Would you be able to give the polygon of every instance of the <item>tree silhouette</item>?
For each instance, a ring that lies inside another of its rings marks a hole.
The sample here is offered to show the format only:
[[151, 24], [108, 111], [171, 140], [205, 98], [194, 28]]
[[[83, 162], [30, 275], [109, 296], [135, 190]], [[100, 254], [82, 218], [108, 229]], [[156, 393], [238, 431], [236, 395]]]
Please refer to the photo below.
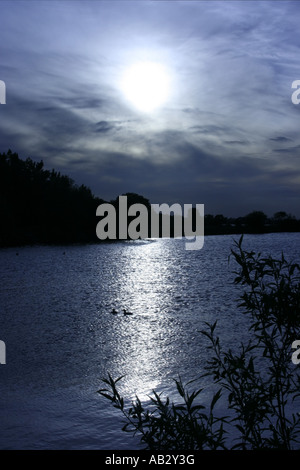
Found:
[[248, 231], [257, 233], [261, 233], [264, 231], [266, 220], [267, 222], [267, 217], [265, 213], [261, 211], [253, 211], [246, 216], [245, 219], [247, 225]]
[[54, 170], [50, 171], [44, 169], [43, 161], [35, 162], [29, 158], [25, 160], [20, 159], [17, 153], [9, 152], [0, 154], [0, 215], [1, 219], [0, 234], [0, 245], [12, 245], [28, 243], [59, 243], [82, 242], [96, 240], [95, 229], [95, 216], [96, 208], [102, 200], [93, 196], [89, 188], [83, 185], [78, 187], [71, 178]]

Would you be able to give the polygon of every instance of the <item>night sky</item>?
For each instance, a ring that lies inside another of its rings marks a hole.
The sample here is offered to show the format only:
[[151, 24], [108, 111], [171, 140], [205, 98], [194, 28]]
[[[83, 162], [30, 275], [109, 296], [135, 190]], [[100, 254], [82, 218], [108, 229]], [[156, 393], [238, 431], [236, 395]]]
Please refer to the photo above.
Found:
[[[126, 192], [136, 192], [156, 203], [205, 204], [205, 213], [237, 217], [262, 209], [269, 217], [278, 211], [285, 211], [300, 218], [300, 106], [292, 103], [292, 82], [300, 79], [300, 36], [299, 32], [300, 2], [294, 1], [114, 1], [52, 1], [0, 1], [0, 79], [6, 83], [6, 104], [0, 106], [0, 152], [6, 152], [9, 148], [23, 159], [43, 160], [46, 169], [54, 169], [91, 188], [94, 195], [109, 201]], [[137, 64], [155, 64], [163, 73], [155, 86], [156, 77], [148, 73], [148, 79], [142, 77], [131, 88], [125, 87], [125, 79]], [[150, 106], [139, 106], [144, 94], [150, 97]]]

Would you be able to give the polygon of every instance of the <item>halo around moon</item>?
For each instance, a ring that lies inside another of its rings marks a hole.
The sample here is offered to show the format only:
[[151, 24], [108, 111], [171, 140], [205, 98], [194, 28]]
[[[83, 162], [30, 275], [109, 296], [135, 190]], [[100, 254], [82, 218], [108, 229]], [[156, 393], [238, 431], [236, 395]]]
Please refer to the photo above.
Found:
[[164, 66], [161, 64], [153, 62], [138, 62], [127, 69], [124, 74], [121, 85], [122, 90], [127, 101], [138, 110], [144, 112], [149, 112], [154, 111], [165, 103], [169, 94], [170, 83], [169, 76]]

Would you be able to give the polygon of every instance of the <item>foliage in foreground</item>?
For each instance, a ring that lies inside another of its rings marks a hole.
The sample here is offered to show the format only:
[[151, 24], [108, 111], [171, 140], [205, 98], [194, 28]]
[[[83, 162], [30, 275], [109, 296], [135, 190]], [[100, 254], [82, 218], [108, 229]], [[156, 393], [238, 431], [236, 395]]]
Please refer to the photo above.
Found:
[[[293, 341], [300, 338], [300, 265], [288, 262], [283, 255], [278, 260], [242, 250], [242, 236], [236, 244], [236, 250], [231, 252], [238, 266], [234, 283], [242, 285], [245, 290], [240, 298], [239, 306], [250, 321], [250, 338], [247, 344], [242, 344], [237, 351], [223, 350], [219, 338], [215, 333], [217, 322], [213, 324], [206, 324], [206, 329], [201, 332], [209, 341], [210, 357], [205, 367], [205, 372], [202, 377], [211, 377], [218, 389], [214, 394], [208, 408], [198, 402], [202, 388], [189, 393], [188, 388], [191, 382], [184, 386], [181, 380], [174, 380], [182, 403], [178, 404], [172, 403], [154, 391], [150, 406], [146, 409], [138, 398], [127, 408], [117, 389], [117, 383], [122, 377], [115, 380], [109, 375], [102, 380], [107, 387], [97, 391], [103, 396], [111, 401], [123, 414], [125, 418], [124, 431], [140, 435], [142, 443], [150, 450], [254, 449], [290, 449], [299, 448], [300, 415], [292, 411], [295, 406], [294, 400], [300, 396], [300, 375], [296, 365], [291, 361]], [[229, 416], [215, 416], [215, 405], [221, 397], [226, 400]]]
[[224, 447], [223, 424], [223, 419], [216, 418], [213, 414], [214, 406], [220, 396], [220, 391], [216, 393], [211, 403], [208, 414], [204, 412], [205, 406], [195, 403], [196, 397], [201, 393], [202, 389], [194, 391], [190, 394], [180, 379], [175, 381], [178, 392], [183, 402], [179, 404], [170, 403], [168, 396], [164, 402], [159, 394], [153, 391], [153, 396], [149, 397], [152, 404], [146, 410], [137, 396], [130, 409], [126, 409], [124, 405], [124, 399], [120, 396], [116, 386], [117, 382], [123, 377], [113, 380], [109, 374], [107, 379], [101, 379], [109, 388], [98, 390], [101, 395], [112, 401], [115, 407], [121, 410], [126, 420], [126, 422], [121, 430], [134, 433], [139, 433], [141, 437], [141, 442], [146, 444], [146, 449], [155, 450], [180, 450], [215, 449]]

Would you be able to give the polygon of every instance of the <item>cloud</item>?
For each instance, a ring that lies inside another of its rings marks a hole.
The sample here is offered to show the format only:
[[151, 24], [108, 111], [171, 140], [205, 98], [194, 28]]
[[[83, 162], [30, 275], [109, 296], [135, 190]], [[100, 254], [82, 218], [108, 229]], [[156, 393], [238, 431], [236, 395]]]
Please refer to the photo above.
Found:
[[299, 154], [300, 149], [300, 145], [296, 145], [296, 146], [284, 148], [274, 149], [273, 152], [283, 153], [287, 153], [292, 154], [295, 156], [298, 156]]
[[228, 140], [230, 141], [225, 141], [226, 144], [233, 145], [247, 145], [247, 142], [246, 141], [238, 140]]
[[291, 139], [284, 136], [278, 136], [274, 138], [270, 138], [269, 140], [271, 141], [278, 142], [289, 142]]
[[100, 121], [95, 124], [95, 132], [101, 133], [105, 133], [109, 132], [113, 130], [120, 130], [121, 128], [119, 121], [115, 122], [111, 121]]
[[73, 96], [71, 97], [64, 97], [59, 100], [61, 103], [75, 109], [101, 109], [107, 102], [107, 100], [99, 98], [97, 98], [89, 96]]

